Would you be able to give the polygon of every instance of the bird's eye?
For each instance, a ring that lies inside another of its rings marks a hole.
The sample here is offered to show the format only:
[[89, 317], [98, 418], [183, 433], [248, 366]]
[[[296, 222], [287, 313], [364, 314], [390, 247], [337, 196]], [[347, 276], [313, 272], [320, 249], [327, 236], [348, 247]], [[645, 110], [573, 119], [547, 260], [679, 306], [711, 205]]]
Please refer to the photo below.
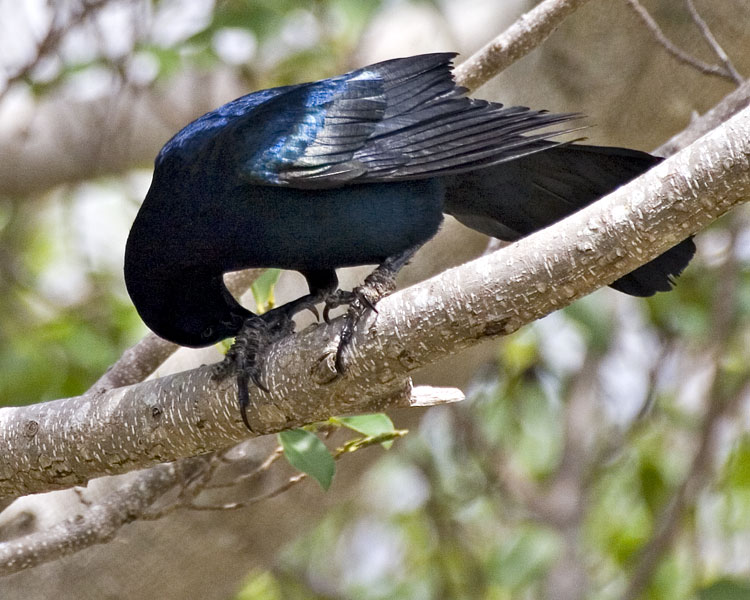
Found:
[[213, 327], [209, 326], [201, 333], [202, 338], [206, 339], [212, 336], [214, 331]]

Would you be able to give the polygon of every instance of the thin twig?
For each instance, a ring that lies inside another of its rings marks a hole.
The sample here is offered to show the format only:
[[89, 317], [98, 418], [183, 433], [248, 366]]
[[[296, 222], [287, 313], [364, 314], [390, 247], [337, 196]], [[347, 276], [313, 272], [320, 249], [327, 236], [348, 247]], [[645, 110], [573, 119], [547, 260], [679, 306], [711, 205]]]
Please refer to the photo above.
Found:
[[723, 65], [726, 71], [738, 86], [744, 83], [744, 79], [734, 66], [730, 58], [716, 39], [708, 25], [696, 9], [692, 0], [686, 0], [686, 4], [691, 17], [707, 42]]
[[243, 474], [228, 482], [217, 483], [213, 483], [205, 486], [204, 489], [217, 489], [233, 487], [240, 483], [251, 480], [268, 471], [273, 464], [283, 455], [283, 448], [279, 446], [274, 449], [274, 450], [258, 467], [247, 473]]
[[[275, 497], [307, 478], [306, 473], [300, 473], [291, 477], [284, 483], [270, 491], [253, 497], [243, 501], [216, 505], [198, 504], [194, 502], [184, 503], [184, 508], [203, 511], [212, 510], [238, 510]], [[397, 437], [401, 437], [408, 432], [402, 430], [379, 436], [367, 436], [353, 439], [347, 442], [332, 453], [333, 460], [338, 461], [345, 455], [367, 447], [380, 444], [385, 441], [390, 441]], [[236, 479], [232, 484], [236, 484], [245, 479], [256, 475], [267, 470], [283, 453], [283, 449], [278, 446], [258, 468], [243, 478]], [[206, 486], [205, 490], [215, 487], [227, 487], [220, 484], [216, 486]], [[198, 495], [194, 494], [193, 499]]]
[[670, 156], [720, 125], [745, 108], [750, 104], [750, 80], [746, 82], [726, 96], [716, 105], [700, 117], [691, 121], [687, 127], [653, 151], [654, 155], [666, 157]]
[[229, 503], [221, 505], [206, 505], [191, 503], [184, 505], [184, 508], [200, 511], [237, 510], [244, 508], [275, 497], [288, 490], [308, 477], [306, 473], [300, 473], [289, 478], [285, 483], [270, 491], [240, 502]]
[[638, 0], [625, 0], [626, 4], [637, 14], [647, 28], [652, 34], [659, 44], [663, 46], [666, 51], [679, 61], [692, 67], [704, 74], [727, 79], [733, 82], [736, 82], [731, 72], [723, 66], [709, 64], [689, 54], [671, 42], [658, 24]]

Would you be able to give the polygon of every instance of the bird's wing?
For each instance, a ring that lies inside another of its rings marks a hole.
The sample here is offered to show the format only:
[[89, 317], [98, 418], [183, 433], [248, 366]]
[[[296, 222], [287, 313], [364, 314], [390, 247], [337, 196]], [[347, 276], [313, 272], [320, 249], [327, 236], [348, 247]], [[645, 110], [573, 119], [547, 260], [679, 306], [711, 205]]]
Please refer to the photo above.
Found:
[[576, 118], [575, 114], [551, 114], [522, 107], [505, 107], [501, 104], [464, 97], [466, 90], [456, 85], [451, 74], [452, 53], [422, 55], [386, 61], [334, 78], [297, 87], [264, 103], [234, 127], [235, 144], [252, 139], [240, 167], [244, 177], [256, 183], [304, 188], [328, 188], [354, 182], [381, 182], [423, 178], [465, 171], [510, 160], [539, 150], [533, 142], [571, 130], [529, 134], [535, 131]]

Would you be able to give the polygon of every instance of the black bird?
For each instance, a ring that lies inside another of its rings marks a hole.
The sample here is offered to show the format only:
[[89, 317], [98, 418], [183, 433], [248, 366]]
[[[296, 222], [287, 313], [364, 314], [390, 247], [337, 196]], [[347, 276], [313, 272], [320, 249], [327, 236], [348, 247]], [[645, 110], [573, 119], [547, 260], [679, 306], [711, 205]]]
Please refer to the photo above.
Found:
[[[641, 174], [662, 159], [630, 149], [550, 142], [547, 138], [570, 130], [539, 133], [543, 129], [579, 117], [573, 114], [554, 114], [469, 98], [451, 77], [452, 52], [388, 60], [326, 80], [259, 91], [234, 100], [190, 123], [170, 140], [157, 155], [152, 184], [130, 232], [125, 255], [125, 279], [130, 296], [144, 322], [161, 337], [185, 346], [206, 346], [232, 336], [239, 336], [228, 356], [238, 377], [242, 415], [247, 426], [248, 378], [264, 389], [260, 375], [262, 352], [268, 340], [291, 331], [293, 314], [325, 301], [325, 318], [332, 307], [348, 305], [337, 356], [337, 368], [344, 371], [343, 354], [360, 317], [393, 289], [395, 274], [437, 231], [446, 212], [469, 227], [499, 239], [513, 241], [556, 222]], [[224, 287], [223, 273], [250, 267], [274, 267], [299, 271], [306, 278], [311, 293], [258, 317], [241, 306]], [[693, 240], [688, 238], [660, 256], [611, 284], [614, 289], [638, 297], [666, 291], [694, 254]], [[380, 265], [353, 293], [338, 290], [336, 268], [366, 264]]]

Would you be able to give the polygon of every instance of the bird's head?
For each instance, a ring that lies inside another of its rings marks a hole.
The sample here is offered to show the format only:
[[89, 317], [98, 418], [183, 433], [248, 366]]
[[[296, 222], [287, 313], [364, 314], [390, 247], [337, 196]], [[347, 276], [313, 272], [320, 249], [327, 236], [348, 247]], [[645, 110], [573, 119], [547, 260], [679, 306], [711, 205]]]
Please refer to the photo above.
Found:
[[236, 335], [244, 322], [252, 313], [240, 305], [229, 292], [224, 284], [221, 276], [206, 277], [196, 272], [161, 280], [150, 278], [146, 280], [126, 280], [131, 298], [141, 318], [154, 333], [167, 340], [186, 347], [204, 347]]

